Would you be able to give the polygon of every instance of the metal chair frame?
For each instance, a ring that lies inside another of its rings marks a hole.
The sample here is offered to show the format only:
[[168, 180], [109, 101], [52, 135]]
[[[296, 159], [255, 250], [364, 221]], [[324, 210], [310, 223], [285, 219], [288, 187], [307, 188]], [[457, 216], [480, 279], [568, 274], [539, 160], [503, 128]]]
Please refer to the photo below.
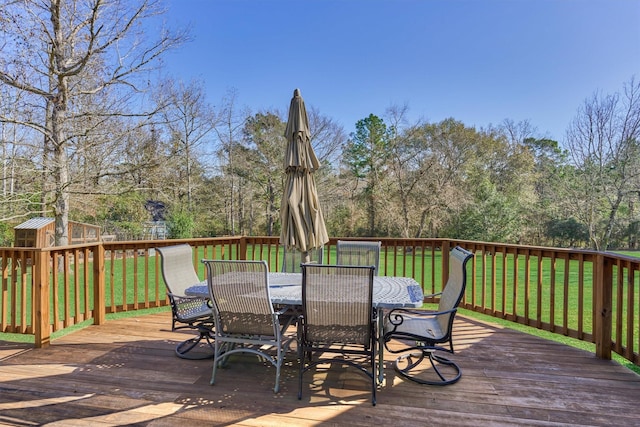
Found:
[[[280, 375], [286, 352], [295, 336], [289, 337], [284, 333], [296, 318], [287, 306], [276, 311], [271, 303], [268, 279], [268, 267], [266, 261], [202, 260], [206, 267], [209, 292], [213, 305], [215, 325], [214, 356], [212, 373], [210, 384], [215, 384], [218, 367], [226, 365], [230, 355], [237, 353], [252, 353], [271, 363], [276, 368], [274, 392], [278, 393]], [[276, 348], [276, 354], [268, 353], [268, 348]]]
[[[421, 384], [438, 385], [446, 385], [456, 383], [461, 377], [461, 370], [458, 364], [437, 352], [441, 351], [454, 354], [452, 330], [455, 315], [459, 304], [464, 294], [466, 285], [466, 266], [469, 260], [473, 258], [474, 254], [460, 247], [456, 247], [450, 253], [450, 272], [448, 280], [442, 292], [425, 296], [427, 297], [440, 296], [439, 305], [437, 311], [417, 310], [399, 308], [391, 310], [385, 317], [383, 341], [387, 350], [392, 353], [404, 353], [397, 357], [394, 363], [394, 368], [402, 377]], [[432, 380], [419, 377], [417, 369], [426, 357], [439, 379]], [[399, 349], [389, 346], [390, 340], [399, 340], [407, 345]], [[446, 373], [441, 367], [449, 367]], [[442, 345], [448, 343], [448, 348]]]
[[[201, 283], [193, 265], [193, 257], [191, 245], [185, 244], [154, 248], [161, 258], [161, 269], [163, 280], [165, 284], [172, 311], [172, 331], [187, 329], [196, 331], [198, 335], [181, 342], [175, 347], [175, 352], [178, 357], [186, 359], [202, 359], [211, 358], [213, 354], [212, 330], [214, 326], [213, 312], [207, 298], [190, 296], [185, 295], [186, 288]], [[206, 352], [191, 352], [200, 346], [204, 341], [209, 346]]]
[[[353, 266], [302, 264], [303, 281], [302, 288], [302, 315], [298, 321], [299, 358], [298, 399], [302, 399], [302, 386], [303, 374], [320, 364], [331, 362], [346, 364], [357, 369], [370, 379], [372, 405], [376, 404], [377, 373], [376, 368], [376, 328], [377, 316], [372, 303], [374, 266]], [[364, 356], [369, 362], [368, 368], [355, 360], [354, 356]], [[333, 357], [322, 357], [328, 353]]]

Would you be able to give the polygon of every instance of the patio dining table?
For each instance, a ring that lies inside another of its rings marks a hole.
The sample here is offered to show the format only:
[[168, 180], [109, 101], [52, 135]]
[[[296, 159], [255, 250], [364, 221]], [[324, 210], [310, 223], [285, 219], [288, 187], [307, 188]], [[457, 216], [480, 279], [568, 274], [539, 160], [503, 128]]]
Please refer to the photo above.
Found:
[[[372, 303], [377, 312], [378, 352], [378, 379], [380, 383], [384, 380], [383, 361], [383, 351], [384, 347], [383, 336], [383, 310], [403, 307], [418, 308], [423, 305], [423, 293], [421, 285], [412, 278], [392, 276], [374, 276]], [[270, 297], [272, 304], [277, 305], [302, 306], [302, 273], [293, 273], [271, 272], [268, 275]], [[206, 280], [199, 284], [186, 288], [186, 294], [192, 296], [210, 296]]]

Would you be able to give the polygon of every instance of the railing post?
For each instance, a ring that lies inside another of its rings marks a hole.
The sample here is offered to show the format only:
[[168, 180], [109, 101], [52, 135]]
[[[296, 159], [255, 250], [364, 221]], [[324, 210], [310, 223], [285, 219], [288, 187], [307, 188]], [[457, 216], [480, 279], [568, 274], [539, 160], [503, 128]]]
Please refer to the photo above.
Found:
[[442, 268], [441, 272], [442, 282], [441, 287], [442, 291], [446, 285], [448, 281], [449, 275], [449, 259], [451, 247], [449, 241], [443, 241], [441, 247]]
[[241, 260], [246, 260], [247, 258], [247, 240], [245, 236], [241, 236], [239, 240], [238, 253], [238, 259]]
[[602, 254], [596, 255], [596, 262], [593, 269], [594, 273], [593, 281], [594, 289], [594, 339], [596, 346], [596, 357], [607, 360], [611, 360], [612, 344], [612, 296], [613, 274], [612, 262]]
[[106, 319], [106, 306], [105, 299], [106, 295], [105, 286], [106, 281], [105, 274], [105, 252], [103, 244], [99, 244], [95, 249], [93, 267], [93, 281], [94, 303], [93, 316], [95, 325], [99, 325], [104, 323]]
[[34, 325], [35, 345], [36, 348], [44, 348], [49, 346], [51, 330], [50, 326], [49, 297], [49, 267], [50, 251], [35, 250], [33, 253], [33, 301], [35, 313]]

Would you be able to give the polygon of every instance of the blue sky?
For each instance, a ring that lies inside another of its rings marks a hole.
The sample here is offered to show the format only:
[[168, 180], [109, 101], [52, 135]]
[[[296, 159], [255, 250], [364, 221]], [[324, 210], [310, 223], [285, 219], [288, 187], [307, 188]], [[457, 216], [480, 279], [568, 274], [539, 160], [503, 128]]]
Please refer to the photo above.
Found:
[[382, 117], [390, 105], [408, 105], [410, 121], [422, 119], [435, 123], [451, 116], [469, 126], [483, 127], [500, 124], [504, 119], [528, 120], [538, 129], [539, 135], [563, 141], [566, 128], [582, 103], [597, 91], [606, 94], [622, 92], [623, 84], [635, 76], [640, 79], [640, 0], [165, 0], [168, 10], [165, 21], [170, 27], [189, 26], [193, 40], [165, 58], [168, 73], [182, 80], [198, 79], [204, 81], [208, 98], [216, 106], [230, 89], [236, 90], [238, 104], [255, 112], [274, 108], [286, 113], [294, 88], [300, 88], [306, 103], [344, 126], [347, 133], [354, 132], [356, 122], [372, 113]]

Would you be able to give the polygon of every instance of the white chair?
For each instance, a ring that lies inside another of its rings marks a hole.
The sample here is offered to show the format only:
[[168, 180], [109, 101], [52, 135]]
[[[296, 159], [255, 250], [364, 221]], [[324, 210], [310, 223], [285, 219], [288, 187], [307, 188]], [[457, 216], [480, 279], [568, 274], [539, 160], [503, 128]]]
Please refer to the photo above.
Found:
[[[286, 351], [293, 338], [284, 333], [296, 317], [289, 315], [287, 307], [275, 312], [271, 302], [268, 281], [268, 267], [266, 261], [203, 260], [207, 270], [207, 276], [210, 298], [213, 303], [215, 324], [214, 357], [212, 374], [210, 384], [214, 385], [218, 366], [227, 362], [229, 356], [235, 353], [253, 353], [271, 363], [276, 368], [274, 392], [278, 393], [280, 373]], [[268, 348], [275, 349], [275, 355], [267, 352]]]
[[[440, 296], [438, 308], [434, 311], [404, 309], [400, 308], [391, 310], [385, 317], [384, 332], [384, 340], [386, 349], [392, 353], [403, 353], [395, 361], [394, 368], [402, 377], [421, 384], [440, 385], [446, 385], [455, 383], [461, 378], [461, 368], [453, 361], [436, 352], [441, 351], [454, 353], [452, 334], [454, 318], [459, 304], [464, 294], [466, 285], [466, 264], [473, 257], [473, 253], [467, 251], [459, 246], [450, 251], [449, 262], [450, 269], [448, 280], [442, 292], [426, 296]], [[425, 358], [429, 360], [435, 374], [434, 379], [430, 379], [425, 376], [424, 370], [415, 370]], [[400, 349], [388, 345], [391, 339], [398, 340], [405, 344]], [[440, 344], [449, 344], [448, 349]]]
[[368, 266], [373, 265], [375, 268], [375, 274], [378, 275], [380, 258], [381, 242], [379, 241], [348, 241], [338, 240], [336, 247], [337, 260], [336, 265], [349, 265]]
[[[209, 350], [214, 349], [211, 340], [214, 323], [212, 310], [207, 298], [186, 296], [185, 291], [189, 286], [197, 285], [201, 282], [193, 266], [193, 256], [191, 247], [187, 244], [154, 248], [161, 258], [161, 272], [168, 294], [172, 310], [172, 330], [191, 329], [198, 332], [198, 336], [184, 341], [178, 344], [175, 350], [177, 356], [189, 359], [202, 359], [211, 357]], [[198, 346], [204, 338], [210, 348], [205, 352], [190, 352]]]

